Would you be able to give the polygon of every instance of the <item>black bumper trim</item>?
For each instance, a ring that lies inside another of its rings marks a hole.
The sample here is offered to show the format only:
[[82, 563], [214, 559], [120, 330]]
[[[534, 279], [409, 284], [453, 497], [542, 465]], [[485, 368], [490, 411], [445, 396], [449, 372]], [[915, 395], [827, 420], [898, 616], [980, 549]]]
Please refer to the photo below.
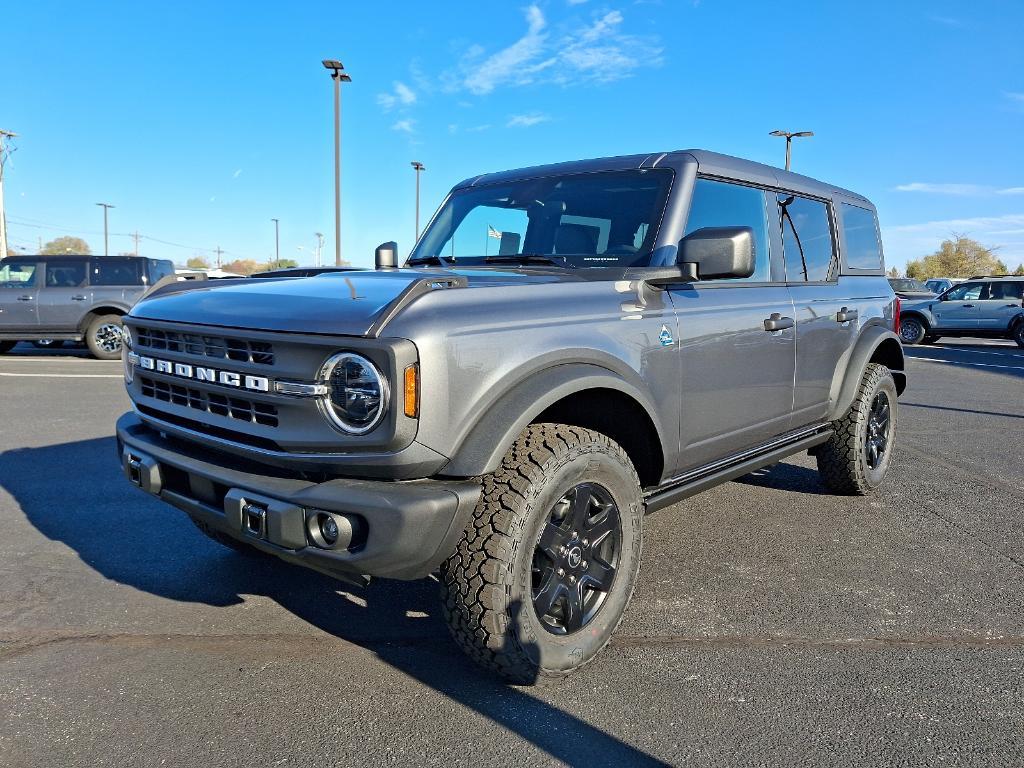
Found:
[[[472, 481], [380, 481], [344, 478], [315, 482], [267, 466], [265, 474], [249, 462], [241, 462], [228, 455], [218, 455], [166, 438], [140, 421], [136, 415], [128, 412], [117, 421], [118, 456], [126, 476], [133, 484], [191, 515], [203, 523], [282, 559], [342, 578], [365, 576], [412, 579], [428, 576], [454, 549], [480, 496], [480, 485]], [[367, 525], [366, 541], [354, 550], [326, 550], [297, 542], [295, 533], [310, 508], [363, 517]], [[236, 508], [243, 499], [265, 506], [268, 517], [265, 537], [257, 538], [246, 532]]]

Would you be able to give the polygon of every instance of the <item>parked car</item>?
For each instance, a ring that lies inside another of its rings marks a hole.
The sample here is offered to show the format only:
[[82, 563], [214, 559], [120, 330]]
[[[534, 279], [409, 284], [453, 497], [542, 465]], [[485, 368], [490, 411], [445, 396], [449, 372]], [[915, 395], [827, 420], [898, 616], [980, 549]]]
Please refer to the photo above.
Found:
[[1024, 277], [1004, 276], [971, 278], [930, 299], [903, 303], [901, 308], [900, 337], [904, 344], [932, 343], [942, 336], [953, 337], [1007, 338], [1015, 340], [1019, 346], [1024, 347]]
[[287, 277], [306, 277], [337, 272], [345, 272], [362, 271], [361, 268], [353, 267], [321, 266], [323, 267], [300, 267], [277, 269], [254, 273], [250, 276], [256, 278]]
[[39, 255], [6, 257], [0, 261], [0, 353], [8, 352], [18, 341], [85, 341], [93, 355], [101, 359], [118, 359], [121, 353], [121, 319], [142, 294], [162, 278], [175, 273], [172, 261], [130, 256]]
[[903, 351], [895, 332], [897, 300], [886, 281], [875, 207], [861, 195], [752, 162], [696, 150], [572, 162], [473, 177], [454, 188], [401, 269], [394, 242], [377, 248], [377, 270], [212, 286], [167, 285], [136, 305], [126, 319], [125, 383], [134, 408], [116, 423], [119, 454], [128, 481], [189, 514], [201, 531], [230, 548], [261, 552], [347, 580], [422, 578], [440, 570], [442, 610], [456, 641], [475, 661], [518, 683], [567, 675], [596, 657], [622, 619], [637, 581], [645, 514], [794, 454], [812, 452], [825, 488], [839, 494], [867, 494], [884, 481], [897, 431], [897, 397], [905, 388]]
[[894, 292], [898, 296], [902, 299], [920, 299], [933, 297], [936, 294], [928, 288], [925, 284], [918, 280], [906, 278], [889, 278], [888, 281]]
[[926, 280], [924, 283], [927, 288], [935, 294], [940, 294], [963, 281], [962, 279], [937, 277]]

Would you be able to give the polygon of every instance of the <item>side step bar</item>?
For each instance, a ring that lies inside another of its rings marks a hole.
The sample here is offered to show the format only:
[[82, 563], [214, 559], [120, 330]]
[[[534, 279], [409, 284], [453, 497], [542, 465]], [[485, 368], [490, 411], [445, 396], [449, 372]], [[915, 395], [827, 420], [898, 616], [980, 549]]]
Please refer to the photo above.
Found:
[[796, 437], [790, 441], [770, 447], [749, 457], [737, 457], [735, 461], [703, 470], [698, 470], [680, 479], [649, 491], [646, 498], [647, 513], [657, 511], [717, 485], [724, 483], [779, 461], [801, 451], [810, 449], [827, 441], [833, 434], [832, 428], [824, 427], [808, 435]]

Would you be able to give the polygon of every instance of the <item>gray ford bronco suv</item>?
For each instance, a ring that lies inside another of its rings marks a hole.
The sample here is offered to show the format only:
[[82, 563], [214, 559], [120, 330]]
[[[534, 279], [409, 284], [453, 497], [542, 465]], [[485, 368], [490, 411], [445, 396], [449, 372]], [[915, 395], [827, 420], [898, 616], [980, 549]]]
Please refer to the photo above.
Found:
[[474, 177], [453, 188], [401, 268], [395, 267], [395, 243], [378, 247], [376, 271], [159, 287], [125, 316], [125, 380], [134, 408], [117, 423], [118, 452], [129, 481], [187, 513], [203, 532], [231, 548], [261, 551], [333, 576], [365, 583], [370, 576], [413, 580], [438, 573], [444, 615], [458, 644], [476, 661], [515, 682], [565, 675], [594, 659], [620, 622], [637, 581], [645, 514], [801, 451], [815, 455], [824, 486], [838, 494], [865, 494], [880, 485], [890, 463], [905, 375], [895, 298], [886, 279], [874, 207], [859, 195], [778, 169], [703, 151], [679, 151], [558, 164]]

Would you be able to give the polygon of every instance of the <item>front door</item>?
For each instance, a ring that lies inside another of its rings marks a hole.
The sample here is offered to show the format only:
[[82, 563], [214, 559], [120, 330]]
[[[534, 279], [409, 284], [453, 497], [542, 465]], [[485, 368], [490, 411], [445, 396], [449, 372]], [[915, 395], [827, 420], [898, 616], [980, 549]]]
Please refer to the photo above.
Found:
[[39, 292], [38, 311], [40, 331], [75, 331], [91, 303], [90, 290], [87, 285], [88, 260], [80, 259], [50, 259], [45, 263], [44, 278], [44, 288]]
[[8, 333], [35, 329], [38, 323], [37, 310], [38, 263], [33, 259], [6, 259], [0, 266], [0, 333]]
[[943, 294], [941, 301], [937, 301], [933, 306], [932, 312], [936, 322], [936, 329], [956, 329], [971, 330], [979, 328], [979, 307], [985, 288], [985, 284], [980, 282], [966, 282], [956, 286]]
[[769, 193], [755, 187], [699, 177], [694, 187], [685, 234], [707, 227], [749, 226], [754, 232], [755, 270], [749, 278], [698, 282], [669, 290], [677, 314], [681, 365], [681, 425], [680, 442], [684, 472], [765, 442], [790, 429], [796, 344], [793, 304], [785, 284], [780, 279], [781, 262], [773, 264], [767, 216]]

